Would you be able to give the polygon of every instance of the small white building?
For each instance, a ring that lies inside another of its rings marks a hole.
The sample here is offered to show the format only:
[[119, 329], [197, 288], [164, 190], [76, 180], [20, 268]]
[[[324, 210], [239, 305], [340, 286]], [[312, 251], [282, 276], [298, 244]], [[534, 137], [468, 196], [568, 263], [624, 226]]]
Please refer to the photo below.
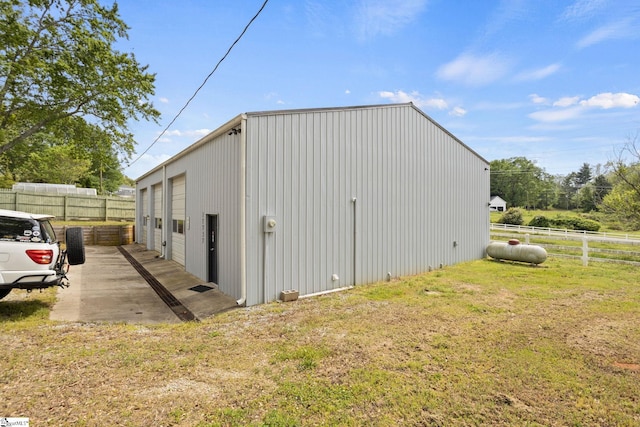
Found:
[[489, 210], [492, 211], [497, 211], [502, 212], [507, 210], [507, 202], [499, 196], [492, 196], [490, 199], [489, 206]]
[[412, 104], [258, 112], [240, 114], [172, 158], [140, 177], [136, 184], [136, 241], [179, 263], [202, 280], [217, 283], [221, 291], [236, 298], [240, 305], [253, 305], [278, 299], [282, 291], [297, 290], [300, 295], [316, 294], [420, 272], [483, 257], [489, 240], [489, 163]]

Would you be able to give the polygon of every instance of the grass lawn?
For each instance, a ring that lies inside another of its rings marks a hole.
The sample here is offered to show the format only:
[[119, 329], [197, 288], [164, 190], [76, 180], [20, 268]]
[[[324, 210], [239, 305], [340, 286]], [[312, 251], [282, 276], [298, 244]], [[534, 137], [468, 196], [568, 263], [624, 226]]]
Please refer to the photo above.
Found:
[[0, 301], [0, 396], [0, 416], [29, 417], [32, 426], [206, 426], [407, 425], [422, 426], [511, 425], [640, 426], [640, 289], [638, 268], [598, 262], [585, 268], [577, 261], [551, 258], [539, 267], [486, 260], [470, 262], [421, 275], [289, 303], [275, 303], [232, 311], [201, 322], [170, 325], [83, 324], [50, 322], [47, 316], [56, 296], [53, 291], [14, 296], [12, 301]]

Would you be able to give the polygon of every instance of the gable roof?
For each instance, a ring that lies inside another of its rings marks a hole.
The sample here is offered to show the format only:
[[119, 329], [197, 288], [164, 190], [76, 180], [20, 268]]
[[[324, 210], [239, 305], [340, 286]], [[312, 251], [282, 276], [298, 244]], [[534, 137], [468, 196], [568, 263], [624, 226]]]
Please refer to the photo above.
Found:
[[277, 115], [298, 114], [315, 112], [345, 111], [384, 108], [401, 108], [410, 107], [472, 153], [489, 166], [489, 162], [437, 122], [413, 104], [412, 101], [407, 103], [385, 104], [379, 104], [360, 106], [330, 107], [318, 108], [309, 108], [250, 112], [239, 114], [218, 128], [157, 166], [153, 168], [135, 180], [138, 181], [160, 169], [164, 166], [180, 158], [221, 135], [222, 135], [241, 125], [242, 121], [250, 117], [270, 116]]

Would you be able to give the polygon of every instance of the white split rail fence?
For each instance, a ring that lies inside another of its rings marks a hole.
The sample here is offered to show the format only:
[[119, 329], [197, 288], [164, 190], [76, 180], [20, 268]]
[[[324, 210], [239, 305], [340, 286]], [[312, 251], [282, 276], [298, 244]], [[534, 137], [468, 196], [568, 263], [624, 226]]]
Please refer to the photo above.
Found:
[[[588, 265], [589, 260], [597, 261], [621, 263], [640, 266], [640, 261], [633, 261], [621, 259], [588, 256], [590, 252], [594, 253], [598, 253], [623, 255], [629, 257], [640, 258], [640, 251], [634, 251], [618, 250], [594, 248], [589, 246], [589, 242], [596, 242], [635, 246], [640, 246], [640, 236], [623, 233], [594, 232], [590, 231], [547, 228], [491, 223], [490, 226], [491, 235], [493, 236], [513, 238], [514, 236], [519, 236], [524, 235], [526, 243], [529, 243], [531, 234], [537, 237], [547, 237], [564, 240], [582, 241], [582, 255], [578, 256], [554, 252], [553, 255], [557, 256], [573, 258], [581, 258], [584, 266]], [[574, 246], [566, 246], [550, 244], [538, 244], [551, 250], [555, 249], [566, 250], [577, 250], [581, 248]]]

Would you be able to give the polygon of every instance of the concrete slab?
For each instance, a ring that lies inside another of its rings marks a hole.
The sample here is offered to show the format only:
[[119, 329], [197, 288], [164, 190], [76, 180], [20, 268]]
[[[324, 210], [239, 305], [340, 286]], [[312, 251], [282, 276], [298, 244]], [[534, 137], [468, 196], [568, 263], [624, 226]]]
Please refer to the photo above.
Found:
[[[68, 275], [71, 287], [58, 290], [58, 300], [51, 312], [50, 318], [54, 320], [87, 322], [98, 321], [136, 323], [176, 323], [181, 321], [174, 309], [170, 308], [158, 294], [115, 246], [86, 246], [86, 264], [71, 267]], [[236, 301], [218, 290], [215, 284], [205, 284], [215, 288], [201, 293], [188, 289], [194, 286], [203, 284], [202, 280], [186, 272], [182, 266], [172, 261], [159, 258], [157, 252], [148, 250], [142, 245], [133, 244], [121, 247], [128, 253], [174, 297], [199, 320], [223, 311], [237, 307]]]
[[179, 323], [180, 321], [172, 310], [168, 307], [130, 264], [124, 258], [114, 246], [88, 246], [85, 248], [86, 258], [85, 265], [71, 266], [68, 275], [71, 287], [58, 290], [58, 300], [49, 315], [52, 320], [89, 322], [98, 321], [140, 323]]
[[[236, 300], [220, 291], [216, 284], [205, 282], [193, 275], [185, 271], [184, 267], [174, 261], [159, 258], [157, 252], [148, 250], [142, 245], [134, 244], [122, 246], [136, 260], [177, 299], [200, 320], [218, 313], [238, 307]], [[189, 289], [199, 285], [205, 285], [214, 289], [203, 292], [194, 291]]]

